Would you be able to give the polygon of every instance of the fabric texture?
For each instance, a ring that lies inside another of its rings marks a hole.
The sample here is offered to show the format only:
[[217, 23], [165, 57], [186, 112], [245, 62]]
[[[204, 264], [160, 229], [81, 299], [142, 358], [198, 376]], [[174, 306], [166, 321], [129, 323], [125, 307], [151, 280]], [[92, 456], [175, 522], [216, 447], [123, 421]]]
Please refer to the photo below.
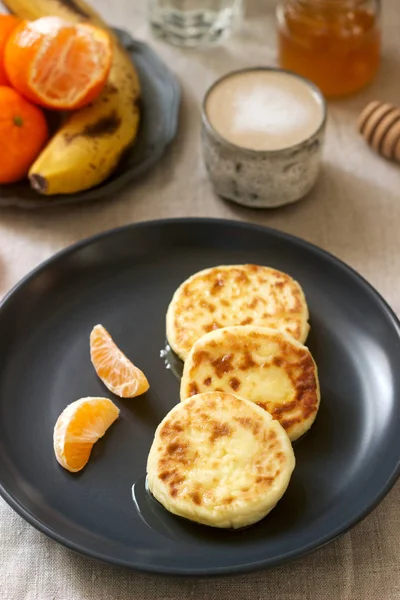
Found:
[[[335, 254], [361, 273], [380, 291], [399, 315], [400, 311], [400, 167], [384, 160], [370, 150], [356, 131], [357, 116], [366, 103], [375, 99], [399, 104], [398, 50], [400, 25], [400, 6], [397, 0], [386, 0], [383, 7], [383, 57], [381, 69], [375, 81], [368, 89], [349, 99], [330, 103], [323, 170], [316, 186], [306, 199], [289, 207], [268, 211], [252, 211], [221, 200], [214, 195], [201, 158], [199, 110], [205, 90], [217, 77], [230, 70], [252, 65], [270, 65], [276, 63], [274, 0], [248, 0], [246, 21], [238, 32], [219, 47], [189, 51], [174, 48], [153, 39], [147, 29], [145, 2], [91, 0], [113, 25], [128, 28], [134, 37], [149, 41], [180, 79], [182, 86], [182, 103], [179, 134], [160, 163], [149, 173], [116, 197], [92, 204], [34, 211], [2, 210], [0, 216], [0, 296], [4, 294], [23, 276], [42, 261], [71, 243], [109, 228], [132, 222], [179, 216], [214, 216], [264, 224], [302, 237]], [[210, 580], [178, 579], [140, 574], [102, 565], [65, 549], [30, 527], [0, 499], [0, 600], [197, 600], [205, 596], [208, 600], [279, 600], [398, 600], [400, 596], [400, 487], [398, 483], [374, 512], [342, 538], [298, 561], [266, 572]]]

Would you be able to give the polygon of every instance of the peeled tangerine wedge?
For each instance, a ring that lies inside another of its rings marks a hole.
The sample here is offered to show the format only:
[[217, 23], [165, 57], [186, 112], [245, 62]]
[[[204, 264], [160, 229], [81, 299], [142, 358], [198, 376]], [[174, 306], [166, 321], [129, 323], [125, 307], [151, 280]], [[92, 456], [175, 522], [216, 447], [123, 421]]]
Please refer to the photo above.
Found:
[[90, 336], [90, 349], [92, 362], [97, 374], [109, 390], [120, 397], [125, 398], [133, 398], [146, 392], [149, 388], [148, 380], [142, 371], [131, 363], [128, 359], [116, 345], [107, 331], [102, 325], [96, 325], [93, 329]]
[[88, 462], [93, 445], [102, 437], [119, 415], [119, 408], [110, 400], [105, 398], [91, 397], [86, 397], [72, 403], [66, 407], [57, 420], [54, 430], [53, 438], [55, 455], [59, 464], [69, 471], [74, 472], [80, 471]]

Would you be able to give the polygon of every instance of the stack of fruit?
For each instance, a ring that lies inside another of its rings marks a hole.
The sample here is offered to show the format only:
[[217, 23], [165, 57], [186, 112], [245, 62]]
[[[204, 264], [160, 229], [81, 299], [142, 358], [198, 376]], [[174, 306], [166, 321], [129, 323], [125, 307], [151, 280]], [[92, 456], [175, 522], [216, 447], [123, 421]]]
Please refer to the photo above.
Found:
[[[93, 10], [80, 0], [5, 0], [8, 9], [17, 16], [0, 14], [0, 184], [12, 183], [28, 176], [31, 186], [40, 193], [47, 195], [74, 193], [98, 185], [113, 171], [125, 149], [135, 140], [139, 121], [138, 101], [140, 90], [136, 71], [129, 58], [112, 33]], [[52, 137], [48, 123], [55, 121], [51, 116], [56, 112], [58, 127]]]

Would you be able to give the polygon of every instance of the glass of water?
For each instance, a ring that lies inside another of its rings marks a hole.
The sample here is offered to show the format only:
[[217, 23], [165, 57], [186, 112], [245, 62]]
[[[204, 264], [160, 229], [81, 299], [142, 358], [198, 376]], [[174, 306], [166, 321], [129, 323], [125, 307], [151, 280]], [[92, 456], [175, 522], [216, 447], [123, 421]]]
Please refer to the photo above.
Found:
[[212, 44], [229, 33], [234, 25], [242, 15], [243, 0], [148, 0], [150, 24], [155, 35], [173, 44], [181, 46], [192, 47], [202, 44]]

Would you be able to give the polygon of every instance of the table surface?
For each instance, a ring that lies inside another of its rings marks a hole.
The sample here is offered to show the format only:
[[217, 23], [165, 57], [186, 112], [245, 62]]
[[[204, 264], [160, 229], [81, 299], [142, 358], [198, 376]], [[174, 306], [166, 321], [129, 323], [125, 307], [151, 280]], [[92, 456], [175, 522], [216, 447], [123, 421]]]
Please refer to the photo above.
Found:
[[[96, 0], [92, 2], [112, 24], [129, 29], [133, 36], [150, 42], [181, 80], [183, 94], [179, 135], [164, 158], [149, 174], [114, 198], [89, 205], [39, 211], [2, 210], [0, 214], [0, 296], [4, 294], [27, 272], [61, 248], [95, 233], [130, 222], [181, 216], [212, 216], [265, 224], [307, 239], [343, 259], [370, 281], [400, 315], [400, 167], [385, 161], [369, 150], [355, 130], [356, 115], [369, 100], [377, 99], [400, 104], [400, 6], [397, 0], [385, 0], [383, 13], [384, 53], [380, 72], [372, 86], [354, 98], [330, 103], [323, 171], [315, 188], [306, 199], [292, 206], [271, 211], [252, 211], [220, 200], [213, 193], [201, 160], [199, 136], [199, 114], [201, 99], [208, 85], [220, 75], [232, 69], [255, 65], [273, 65], [276, 61], [274, 2], [270, 0], [248, 0], [246, 19], [238, 32], [221, 46], [202, 50], [181, 50], [153, 40], [147, 28], [145, 2]], [[342, 538], [296, 562], [267, 572], [210, 580], [183, 580], [146, 575], [101, 565], [65, 549], [32, 528], [0, 500], [0, 600], [51, 600], [196, 599], [205, 595], [208, 600], [241, 599], [274, 600], [398, 600], [400, 596], [400, 510], [400, 487], [398, 483], [374, 512]]]

